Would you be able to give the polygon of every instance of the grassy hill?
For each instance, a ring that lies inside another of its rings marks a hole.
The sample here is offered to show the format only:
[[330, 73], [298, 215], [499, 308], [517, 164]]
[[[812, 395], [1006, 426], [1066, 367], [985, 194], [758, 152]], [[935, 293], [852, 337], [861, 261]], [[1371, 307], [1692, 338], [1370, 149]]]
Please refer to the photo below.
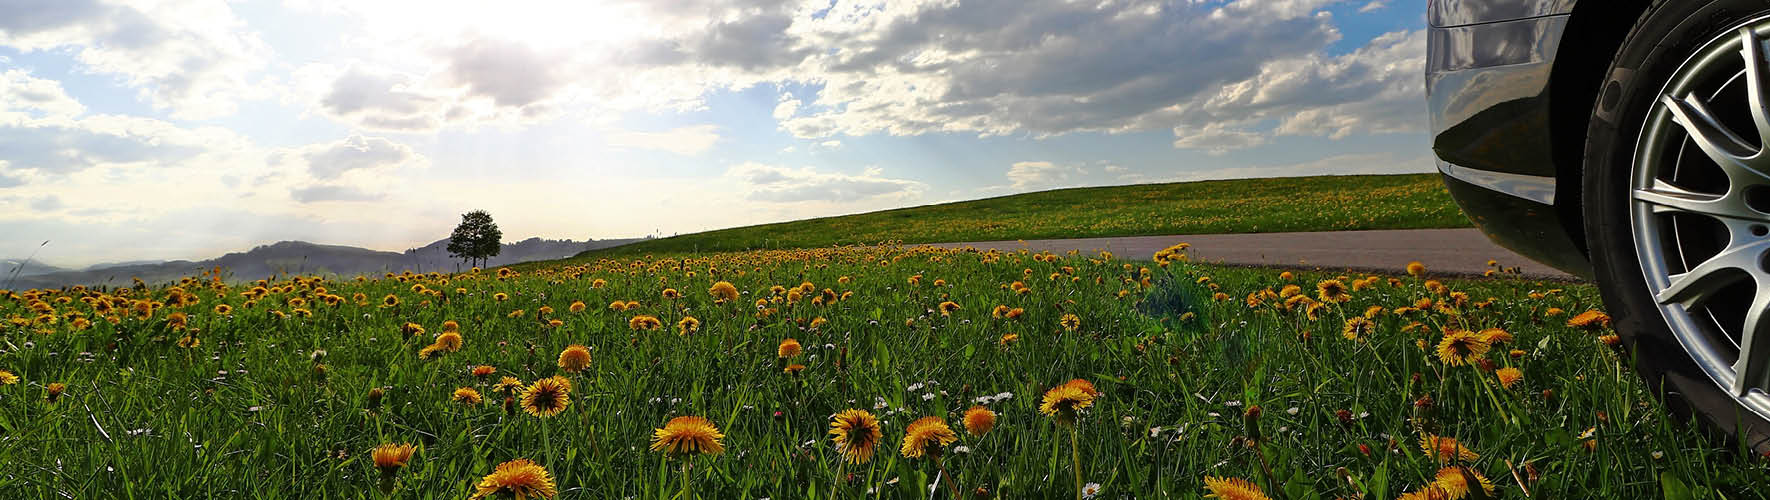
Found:
[[1437, 174], [1406, 174], [1245, 179], [1052, 190], [969, 201], [708, 231], [585, 252], [580, 257], [779, 248], [798, 248], [850, 244], [869, 244], [891, 240], [918, 243], [1147, 235], [1466, 227], [1471, 224], [1454, 204]]

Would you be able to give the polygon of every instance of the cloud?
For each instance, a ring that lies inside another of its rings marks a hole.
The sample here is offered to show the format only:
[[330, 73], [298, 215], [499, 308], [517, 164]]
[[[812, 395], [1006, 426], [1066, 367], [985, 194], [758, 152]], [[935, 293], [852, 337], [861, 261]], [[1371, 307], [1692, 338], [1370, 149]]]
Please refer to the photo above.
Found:
[[49, 2], [12, 0], [0, 2], [0, 44], [25, 52], [68, 50], [86, 71], [119, 76], [157, 109], [167, 110], [173, 117], [199, 119], [232, 114], [238, 101], [266, 95], [251, 78], [265, 66], [270, 50], [235, 17], [228, 2], [221, 0], [182, 0], [121, 5], [93, 0], [60, 0]]
[[29, 72], [19, 69], [11, 69], [0, 73], [0, 113], [17, 112], [30, 112], [38, 117], [48, 116], [57, 117], [72, 117], [84, 113], [85, 107], [65, 93], [59, 81], [35, 78]]
[[1357, 13], [1368, 13], [1383, 9], [1387, 6], [1383, 0], [1373, 0], [1358, 9]]
[[352, 135], [346, 138], [327, 143], [312, 144], [298, 148], [277, 150], [270, 154], [270, 163], [281, 165], [295, 161], [298, 166], [305, 167], [306, 172], [316, 179], [335, 179], [354, 171], [395, 167], [424, 158], [408, 146], [385, 138]]
[[292, 198], [296, 201], [302, 203], [311, 203], [333, 201], [356, 202], [383, 200], [385, 194], [371, 193], [359, 188], [347, 185], [325, 184], [319, 184], [298, 188], [292, 191]]
[[716, 125], [696, 125], [677, 128], [661, 132], [620, 132], [609, 135], [607, 139], [610, 145], [623, 148], [665, 151], [683, 155], [698, 155], [712, 148], [721, 139]]
[[544, 52], [520, 43], [504, 40], [480, 38], [453, 48], [448, 55], [450, 76], [465, 87], [470, 95], [492, 99], [496, 106], [520, 108], [534, 105], [551, 98], [565, 83], [557, 69], [563, 56]]
[[1233, 129], [1225, 129], [1222, 125], [1213, 123], [1196, 132], [1184, 131], [1182, 127], [1176, 127], [1173, 134], [1177, 137], [1172, 146], [1181, 149], [1202, 149], [1213, 155], [1221, 155], [1231, 150], [1248, 148], [1268, 143], [1268, 135], [1247, 130]]
[[30, 206], [33, 210], [42, 211], [52, 211], [57, 210], [65, 206], [59, 197], [54, 195], [47, 195], [36, 198], [31, 202]]
[[336, 119], [355, 122], [366, 128], [395, 131], [433, 130], [440, 124], [439, 105], [444, 102], [441, 98], [409, 90], [415, 84], [410, 77], [398, 73], [373, 71], [358, 65], [352, 65], [334, 80], [319, 102], [323, 110]]
[[913, 198], [925, 191], [926, 186], [920, 182], [882, 177], [880, 170], [870, 169], [859, 176], [818, 172], [811, 168], [796, 169], [749, 162], [729, 168], [725, 175], [742, 183], [750, 190], [746, 198], [753, 201], [785, 203], [814, 201], [848, 203], [884, 198]]
[[1058, 165], [1047, 161], [1024, 161], [1012, 164], [1006, 174], [1010, 182], [1010, 188], [1017, 191], [1026, 191], [1066, 187], [1076, 179], [1088, 173], [1083, 167]]

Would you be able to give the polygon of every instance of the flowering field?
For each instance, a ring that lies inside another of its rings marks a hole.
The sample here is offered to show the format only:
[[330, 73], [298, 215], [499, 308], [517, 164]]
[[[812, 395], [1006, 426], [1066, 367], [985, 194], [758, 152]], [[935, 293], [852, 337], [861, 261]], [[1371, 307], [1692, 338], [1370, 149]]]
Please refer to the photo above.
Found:
[[1185, 262], [1183, 249], [1132, 258], [872, 247], [537, 264], [458, 275], [407, 275], [345, 281], [306, 279], [229, 286], [202, 276], [170, 288], [0, 292], [0, 488], [7, 498], [757, 498], [1261, 498], [1744, 498], [1770, 489], [1765, 463], [1675, 423], [1635, 379], [1588, 286], [1506, 280], [1432, 280], [1428, 269], [1378, 276], [1209, 267]]
[[1239, 179], [1053, 190], [977, 200], [701, 232], [593, 251], [597, 257], [760, 249], [805, 248], [899, 241], [921, 243], [1154, 235], [1470, 227], [1469, 221], [1453, 202], [1438, 174], [1408, 174]]

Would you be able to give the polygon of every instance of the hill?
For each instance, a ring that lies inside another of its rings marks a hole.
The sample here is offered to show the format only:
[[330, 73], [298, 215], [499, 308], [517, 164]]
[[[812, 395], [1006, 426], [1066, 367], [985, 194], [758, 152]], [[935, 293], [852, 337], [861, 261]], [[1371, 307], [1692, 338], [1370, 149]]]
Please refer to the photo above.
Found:
[[[174, 261], [104, 264], [83, 269], [20, 275], [9, 287], [14, 289], [47, 288], [74, 285], [128, 285], [133, 276], [151, 283], [163, 283], [219, 267], [225, 270], [228, 278], [239, 282], [288, 274], [342, 276], [406, 271], [421, 272], [439, 271], [452, 272], [465, 269], [459, 260], [448, 257], [447, 239], [402, 252], [380, 251], [347, 246], [327, 245], [298, 241], [284, 241], [201, 261], [178, 260]], [[527, 261], [564, 258], [584, 251], [642, 241], [637, 239], [616, 239], [580, 241], [532, 238], [503, 244], [500, 255], [489, 260], [488, 265], [495, 266]], [[0, 277], [0, 286], [12, 277]]]
[[579, 258], [679, 252], [730, 251], [767, 248], [800, 248], [899, 241], [917, 243], [1151, 235], [1470, 227], [1470, 223], [1453, 202], [1437, 174], [1406, 174], [1267, 178], [1063, 189], [841, 216], [724, 229], [657, 239], [614, 248], [587, 251]]

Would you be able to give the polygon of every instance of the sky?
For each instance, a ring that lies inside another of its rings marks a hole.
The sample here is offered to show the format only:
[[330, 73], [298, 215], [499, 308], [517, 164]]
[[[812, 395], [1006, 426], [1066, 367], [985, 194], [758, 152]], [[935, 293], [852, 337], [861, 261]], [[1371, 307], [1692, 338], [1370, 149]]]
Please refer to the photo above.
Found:
[[510, 240], [532, 237], [583, 239], [660, 235], [1070, 187], [1248, 177], [1431, 171], [1423, 91], [1425, 3], [1376, 0], [474, 0], [0, 0], [0, 258], [22, 258], [41, 247], [38, 260], [63, 267], [132, 260], [201, 259], [286, 239], [400, 251], [444, 238], [467, 210], [487, 209]]

